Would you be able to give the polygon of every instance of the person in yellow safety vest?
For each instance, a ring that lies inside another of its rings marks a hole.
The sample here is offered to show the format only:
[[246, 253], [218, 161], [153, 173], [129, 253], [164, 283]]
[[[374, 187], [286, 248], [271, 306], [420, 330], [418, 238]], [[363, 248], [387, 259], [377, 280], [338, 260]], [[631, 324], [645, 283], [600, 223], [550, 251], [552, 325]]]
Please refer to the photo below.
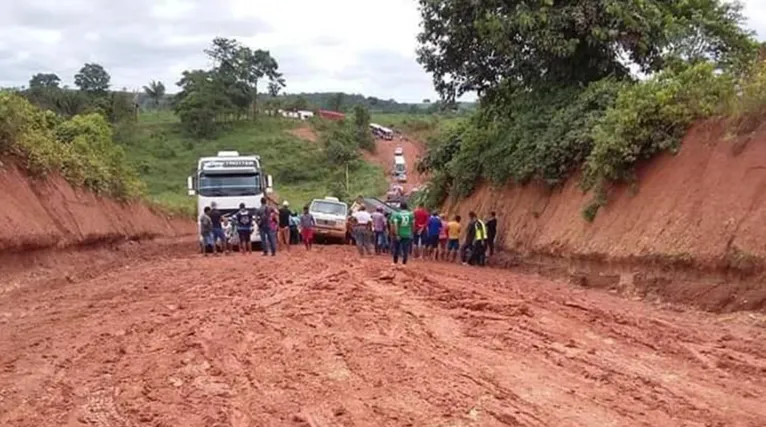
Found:
[[[480, 220], [478, 220], [476, 213], [472, 211], [469, 214], [469, 223], [466, 230], [466, 238], [461, 249], [461, 257], [463, 264], [467, 263], [471, 265], [477, 264], [484, 265], [484, 257], [485, 245], [487, 237], [487, 232], [486, 225]], [[467, 254], [470, 250], [470, 256]]]
[[488, 235], [486, 225], [482, 220], [477, 218], [475, 227], [476, 227], [475, 239], [474, 246], [473, 254], [475, 258], [474, 262], [480, 266], [484, 266], [486, 259], [486, 251]]

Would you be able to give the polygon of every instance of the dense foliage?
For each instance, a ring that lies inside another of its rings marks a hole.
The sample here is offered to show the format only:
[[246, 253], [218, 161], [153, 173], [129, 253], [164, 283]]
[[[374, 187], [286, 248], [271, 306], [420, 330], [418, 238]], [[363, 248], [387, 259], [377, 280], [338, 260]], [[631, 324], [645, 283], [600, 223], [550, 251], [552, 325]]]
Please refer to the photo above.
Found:
[[[449, 129], [430, 141], [428, 153], [418, 167], [433, 177], [426, 198], [435, 206], [449, 196], [461, 197], [470, 194], [480, 180], [500, 185], [510, 182], [524, 184], [532, 180], [555, 186], [581, 170], [583, 189], [595, 189], [593, 202], [584, 209], [585, 218], [592, 220], [607, 198], [608, 182], [633, 180], [635, 164], [663, 151], [675, 149], [693, 121], [724, 111], [737, 92], [750, 88], [758, 45], [741, 25], [743, 19], [739, 4], [714, 0], [634, 1], [524, 2], [518, 1], [420, 0], [424, 24], [420, 39], [419, 59], [434, 78], [436, 88], [447, 101], [466, 92], [477, 91], [481, 96], [480, 108], [471, 119]], [[650, 75], [639, 82], [629, 70], [630, 64]]]
[[69, 182], [76, 186], [85, 187], [97, 193], [123, 199], [135, 198], [142, 194], [143, 186], [136, 173], [129, 165], [122, 148], [112, 142], [112, 128], [102, 115], [94, 113], [79, 115], [66, 119], [52, 112], [39, 109], [20, 96], [3, 91], [0, 95], [0, 154], [13, 155], [21, 159], [29, 172], [34, 176], [42, 176], [51, 172], [61, 173]]
[[419, 0], [423, 29], [419, 37], [419, 60], [433, 76], [436, 88], [445, 100], [467, 92], [478, 91], [480, 95], [492, 97], [499, 88], [526, 89], [552, 84], [587, 83], [607, 77], [625, 78], [631, 74], [627, 63], [633, 63], [645, 72], [657, 72], [671, 62], [709, 59], [728, 66], [740, 65], [756, 54], [757, 47], [749, 32], [743, 30], [740, 25], [743, 21], [741, 4], [719, 0], [612, 0], [552, 1], [488, 0], [477, 2], [473, 0]]

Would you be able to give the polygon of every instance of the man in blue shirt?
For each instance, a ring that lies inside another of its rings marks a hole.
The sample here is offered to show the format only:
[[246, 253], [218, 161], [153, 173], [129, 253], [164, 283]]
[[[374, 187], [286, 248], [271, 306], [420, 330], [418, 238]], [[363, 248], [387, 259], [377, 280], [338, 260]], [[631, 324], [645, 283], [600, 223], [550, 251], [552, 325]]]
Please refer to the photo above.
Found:
[[436, 256], [439, 240], [439, 236], [441, 231], [442, 225], [442, 221], [438, 213], [434, 211], [428, 220], [427, 225], [427, 240], [426, 245], [429, 257], [436, 260]]

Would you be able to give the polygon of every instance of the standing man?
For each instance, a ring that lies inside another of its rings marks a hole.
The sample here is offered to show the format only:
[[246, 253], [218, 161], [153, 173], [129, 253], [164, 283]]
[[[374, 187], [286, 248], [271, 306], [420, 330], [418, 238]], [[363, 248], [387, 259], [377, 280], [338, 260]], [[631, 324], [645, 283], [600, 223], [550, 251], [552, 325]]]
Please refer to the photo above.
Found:
[[488, 257], [493, 257], [495, 250], [495, 242], [497, 231], [497, 223], [496, 212], [492, 211], [488, 220], [486, 221], [487, 237], [486, 241], [488, 250]]
[[438, 250], [439, 236], [441, 232], [442, 222], [439, 216], [438, 212], [434, 211], [430, 217], [427, 224], [427, 248], [428, 256], [433, 259], [436, 260], [438, 256]]
[[311, 250], [313, 242], [314, 233], [314, 229], [316, 222], [313, 216], [309, 212], [309, 205], [303, 207], [303, 214], [300, 218], [301, 236], [304, 244], [307, 250]]
[[207, 247], [211, 246], [215, 247], [215, 242], [213, 236], [212, 226], [212, 222], [209, 215], [211, 210], [211, 207], [205, 207], [204, 210], [203, 215], [201, 215], [199, 222], [200, 230], [200, 234], [202, 238], [202, 247], [204, 256], [207, 256]]
[[413, 227], [415, 219], [414, 214], [408, 210], [408, 206], [406, 202], [402, 202], [400, 206], [400, 211], [396, 212], [391, 215], [392, 220], [391, 235], [394, 242], [393, 257], [393, 263], [397, 265], [400, 254], [401, 255], [403, 264], [406, 265], [410, 251], [410, 246], [413, 234]]
[[414, 212], [414, 224], [415, 228], [414, 233], [414, 247], [415, 257], [417, 258], [425, 255], [427, 239], [427, 226], [430, 215], [421, 202]]
[[383, 212], [383, 207], [378, 206], [375, 212], [371, 214], [372, 219], [374, 236], [375, 242], [375, 254], [381, 254], [385, 246], [385, 233], [387, 225], [387, 220]]
[[460, 248], [459, 240], [461, 229], [461, 224], [460, 226], [461, 219], [460, 215], [456, 215], [453, 220], [449, 222], [447, 226], [448, 232], [448, 244], [447, 246], [448, 256], [452, 262], [455, 262]]
[[264, 196], [261, 200], [261, 205], [256, 212], [256, 220], [258, 224], [261, 241], [263, 256], [267, 256], [270, 249], [272, 257], [276, 255], [276, 245], [277, 247], [275, 232], [272, 226], [272, 222], [275, 216], [275, 213], [273, 208], [267, 204], [267, 200]]
[[282, 207], [279, 211], [279, 244], [289, 250], [290, 242], [290, 219], [291, 213], [289, 209], [289, 202], [285, 200], [282, 205]]
[[[475, 212], [471, 211], [469, 214], [469, 222], [466, 229], [466, 237], [464, 242], [461, 248], [461, 260], [464, 265], [470, 263], [474, 260], [474, 245], [476, 238], [476, 229], [477, 221]], [[468, 253], [470, 250], [470, 254]]]
[[222, 249], [227, 255], [229, 251], [228, 246], [228, 241], [225, 234], [222, 223], [222, 216], [221, 212], [217, 208], [217, 203], [212, 201], [211, 206], [211, 210], [209, 214], [212, 224], [213, 242], [213, 248], [214, 254], [217, 254], [217, 242], [220, 240], [222, 244]]
[[372, 240], [372, 216], [366, 211], [366, 207], [363, 203], [357, 212], [355, 212], [351, 215], [355, 218], [354, 233], [358, 250], [363, 257], [366, 253], [371, 255], [373, 252], [371, 248]]
[[245, 203], [240, 203], [239, 210], [236, 214], [235, 217], [237, 232], [239, 240], [239, 248], [243, 255], [252, 252], [251, 236], [253, 229], [252, 230], [253, 219], [251, 214], [246, 208]]

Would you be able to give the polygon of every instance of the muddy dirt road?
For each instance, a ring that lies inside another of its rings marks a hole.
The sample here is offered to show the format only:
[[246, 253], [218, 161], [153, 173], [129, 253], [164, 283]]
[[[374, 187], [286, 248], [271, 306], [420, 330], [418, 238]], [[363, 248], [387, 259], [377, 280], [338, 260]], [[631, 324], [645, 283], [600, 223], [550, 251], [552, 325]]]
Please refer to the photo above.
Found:
[[19, 270], [3, 277], [6, 285], [0, 295], [0, 425], [5, 426], [418, 426], [766, 426], [766, 321], [752, 313], [717, 315], [663, 306], [504, 271], [420, 262], [396, 269], [387, 258], [359, 259], [349, 247], [320, 247], [309, 255], [297, 248], [273, 258], [259, 255], [200, 258], [187, 241], [182, 250], [135, 249], [101, 263], [81, 261], [58, 280], [47, 267], [44, 274], [24, 274]]

